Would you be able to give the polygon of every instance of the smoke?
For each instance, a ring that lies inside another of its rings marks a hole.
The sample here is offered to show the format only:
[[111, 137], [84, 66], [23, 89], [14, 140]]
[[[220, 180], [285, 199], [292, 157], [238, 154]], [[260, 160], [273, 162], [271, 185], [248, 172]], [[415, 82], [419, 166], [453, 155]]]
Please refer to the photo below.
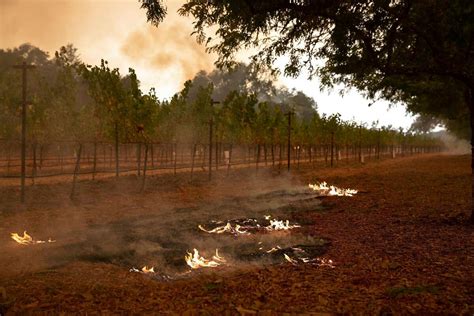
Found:
[[471, 154], [471, 147], [468, 141], [457, 137], [452, 133], [447, 130], [443, 130], [439, 131], [430, 133], [434, 137], [440, 139], [443, 143], [445, 147], [448, 154], [459, 155]]
[[[305, 234], [276, 231], [243, 236], [209, 234], [200, 230], [197, 225], [209, 226], [212, 221], [253, 218], [263, 221], [266, 215], [283, 220], [289, 219], [291, 224], [308, 225], [303, 220], [305, 213], [317, 211], [319, 203], [312, 193], [306, 191], [289, 177], [273, 177], [262, 169], [257, 176], [250, 170], [243, 179], [230, 176], [219, 179], [216, 187], [209, 187], [207, 182], [203, 180], [204, 187], [199, 188], [202, 195], [193, 195], [198, 199], [190, 202], [180, 198], [166, 199], [155, 191], [163, 185], [163, 179], [149, 178], [149, 187], [154, 189], [141, 197], [129, 189], [136, 184], [133, 178], [123, 178], [115, 184], [104, 181], [99, 185], [81, 184], [81, 204], [75, 206], [44, 196], [46, 206], [56, 209], [62, 215], [56, 218], [52, 214], [38, 225], [20, 220], [10, 228], [19, 231], [32, 228], [30, 232], [34, 238], [41, 239], [52, 237], [57, 243], [20, 247], [7, 242], [11, 267], [19, 267], [13, 261], [24, 262], [24, 257], [33, 258], [24, 264], [31, 271], [66, 265], [77, 261], [111, 263], [127, 270], [133, 267], [154, 266], [159, 273], [174, 275], [188, 270], [183, 257], [195, 248], [206, 258], [211, 258], [216, 248], [231, 268], [252, 264], [275, 263], [275, 258], [266, 255], [265, 251], [278, 246], [284, 248], [300, 245], [313, 245], [319, 241]], [[277, 262], [284, 261], [283, 255], [279, 253], [276, 257]], [[20, 272], [12, 268], [11, 274]], [[173, 183], [169, 178], [165, 183]], [[88, 208], [95, 214], [89, 213]]]
[[461, 155], [470, 154], [471, 152], [471, 147], [468, 141], [466, 140], [457, 138], [457, 137], [450, 133], [444, 133], [444, 134], [440, 136], [440, 138], [443, 142], [449, 154], [457, 155]]
[[77, 47], [81, 58], [85, 63], [95, 65], [102, 59], [108, 60], [110, 65], [119, 68], [123, 75], [130, 67], [136, 69], [144, 90], [154, 86], [161, 97], [170, 96], [179, 90], [184, 80], [191, 79], [200, 69], [209, 70], [213, 69], [213, 56], [206, 53], [204, 47], [199, 45], [191, 34], [192, 30], [192, 20], [178, 15], [176, 11], [184, 1], [173, 0], [165, 1], [168, 8], [168, 14], [164, 22], [157, 28], [146, 23], [146, 12], [141, 8], [139, 0], [0, 0], [0, 48], [13, 48], [25, 43], [30, 43], [52, 54], [61, 46], [70, 43]]
[[177, 78], [182, 82], [192, 78], [199, 70], [211, 70], [213, 67], [213, 56], [206, 53], [204, 47], [200, 45], [190, 36], [191, 30], [186, 24], [176, 18], [170, 17], [171, 18], [157, 28], [149, 25], [140, 28], [130, 33], [121, 48], [121, 52], [135, 63], [139, 63], [146, 68], [153, 69], [159, 78], [161, 72], [174, 73]]

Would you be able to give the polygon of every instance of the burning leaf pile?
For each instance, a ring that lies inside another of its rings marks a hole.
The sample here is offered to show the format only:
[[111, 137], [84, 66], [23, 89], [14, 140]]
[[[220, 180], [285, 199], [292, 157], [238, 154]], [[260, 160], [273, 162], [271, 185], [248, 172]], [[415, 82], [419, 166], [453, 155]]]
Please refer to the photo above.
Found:
[[23, 236], [21, 236], [17, 233], [11, 233], [11, 238], [18, 243], [24, 245], [41, 244], [48, 243], [52, 243], [56, 241], [50, 238], [46, 241], [38, 240], [34, 240], [25, 230], [23, 233]]
[[346, 196], [351, 197], [356, 194], [358, 193], [358, 191], [353, 189], [342, 189], [335, 186], [330, 186], [325, 182], [320, 182], [322, 183], [310, 184], [308, 185], [310, 189], [311, 189], [316, 192], [321, 196]]

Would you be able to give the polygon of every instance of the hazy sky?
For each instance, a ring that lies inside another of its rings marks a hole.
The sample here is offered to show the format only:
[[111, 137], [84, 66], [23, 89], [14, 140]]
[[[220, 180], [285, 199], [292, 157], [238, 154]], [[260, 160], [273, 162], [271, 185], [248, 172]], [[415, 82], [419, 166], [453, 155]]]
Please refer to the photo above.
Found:
[[[141, 10], [138, 0], [0, 0], [0, 48], [11, 48], [28, 42], [53, 54], [59, 47], [71, 42], [78, 48], [82, 60], [89, 64], [98, 64], [101, 58], [108, 60], [110, 65], [120, 68], [122, 74], [127, 73], [129, 66], [136, 70], [145, 91], [154, 86], [161, 98], [169, 97], [181, 89], [185, 80], [190, 79], [198, 71], [202, 69], [209, 71], [213, 68], [214, 57], [206, 54], [204, 48], [197, 44], [194, 38], [190, 36], [192, 29], [192, 19], [181, 17], [175, 12], [183, 0], [165, 0], [169, 13], [163, 24], [158, 28], [153, 27], [146, 23], [145, 11]], [[377, 102], [368, 108], [369, 102], [354, 90], [342, 97], [338, 95], [338, 91], [320, 92], [318, 80], [309, 81], [303, 76], [296, 79], [281, 77], [280, 82], [290, 88], [301, 90], [315, 99], [318, 104], [320, 112], [328, 114], [339, 112], [343, 118], [370, 123], [377, 120], [383, 125], [391, 124], [396, 127], [409, 127], [413, 120], [412, 116], [406, 116], [404, 106], [395, 106], [389, 109], [386, 102]]]

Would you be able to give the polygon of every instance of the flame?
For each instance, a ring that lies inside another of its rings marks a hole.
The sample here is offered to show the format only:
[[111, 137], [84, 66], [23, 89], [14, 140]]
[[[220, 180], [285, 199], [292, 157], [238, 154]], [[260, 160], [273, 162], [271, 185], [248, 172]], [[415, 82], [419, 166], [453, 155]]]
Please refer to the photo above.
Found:
[[271, 248], [271, 249], [266, 251], [266, 253], [271, 253], [277, 251], [281, 249], [281, 247], [277, 245], [276, 247]]
[[144, 266], [141, 270], [134, 267], [133, 267], [128, 271], [133, 272], [148, 274], [152, 274], [157, 273], [154, 271], [154, 267], [148, 268], [148, 266]]
[[343, 189], [333, 186], [328, 186], [327, 182], [320, 182], [322, 183], [310, 184], [308, 185], [310, 189], [314, 190], [312, 191], [317, 191], [319, 195], [326, 196], [347, 196], [351, 197], [356, 194], [358, 193], [358, 191], [353, 189]]
[[141, 271], [144, 273], [155, 273], [154, 268], [154, 267], [149, 268], [146, 266], [144, 266]]
[[207, 230], [203, 227], [200, 225], [198, 225], [198, 228], [203, 231], [209, 233], [213, 233], [220, 234], [228, 232], [226, 233], [231, 233], [236, 235], [241, 234], [250, 234], [246, 231], [241, 229], [241, 226], [237, 224], [233, 227], [229, 222], [224, 226], [220, 226], [215, 228], [211, 230]]
[[298, 262], [290, 257], [286, 254], [284, 254], [284, 258], [289, 262], [294, 265], [296, 265]]
[[199, 255], [198, 249], [194, 249], [193, 254], [187, 252], [187, 255], [185, 256], [185, 260], [188, 265], [193, 269], [196, 269], [204, 267], [216, 267], [226, 262], [226, 261], [223, 257], [219, 256], [218, 249], [216, 249], [216, 252], [214, 256], [210, 260], [203, 257]]
[[49, 238], [48, 241], [37, 240], [33, 240], [32, 236], [30, 236], [25, 230], [22, 237], [17, 233], [11, 233], [11, 238], [20, 244], [25, 245], [37, 244], [50, 243], [56, 242], [56, 241]]
[[282, 220], [270, 220], [270, 225], [265, 228], [270, 231], [275, 230], [287, 230], [295, 228], [300, 227], [300, 225], [291, 225], [289, 224], [289, 220], [284, 221]]

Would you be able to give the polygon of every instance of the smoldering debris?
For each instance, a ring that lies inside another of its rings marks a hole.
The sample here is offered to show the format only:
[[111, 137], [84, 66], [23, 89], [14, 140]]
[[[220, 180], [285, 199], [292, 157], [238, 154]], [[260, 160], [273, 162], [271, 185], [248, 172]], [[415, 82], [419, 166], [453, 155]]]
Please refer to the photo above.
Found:
[[288, 233], [292, 230], [299, 229], [304, 230], [305, 223], [301, 221], [301, 214], [311, 209], [313, 213], [320, 208], [320, 200], [312, 198], [309, 188], [294, 190], [261, 192], [249, 197], [229, 198], [212, 204], [180, 208], [163, 208], [151, 215], [133, 217], [99, 225], [92, 225], [83, 230], [68, 232], [68, 236], [57, 236], [59, 243], [53, 248], [48, 248], [48, 259], [52, 266], [62, 265], [74, 261], [103, 262], [121, 266], [132, 272], [150, 276], [158, 280], [167, 281], [188, 277], [195, 274], [194, 270], [224, 269], [246, 265], [276, 264], [288, 262], [295, 264], [319, 264], [319, 259], [328, 249], [330, 242], [323, 238], [317, 238], [300, 233]]

